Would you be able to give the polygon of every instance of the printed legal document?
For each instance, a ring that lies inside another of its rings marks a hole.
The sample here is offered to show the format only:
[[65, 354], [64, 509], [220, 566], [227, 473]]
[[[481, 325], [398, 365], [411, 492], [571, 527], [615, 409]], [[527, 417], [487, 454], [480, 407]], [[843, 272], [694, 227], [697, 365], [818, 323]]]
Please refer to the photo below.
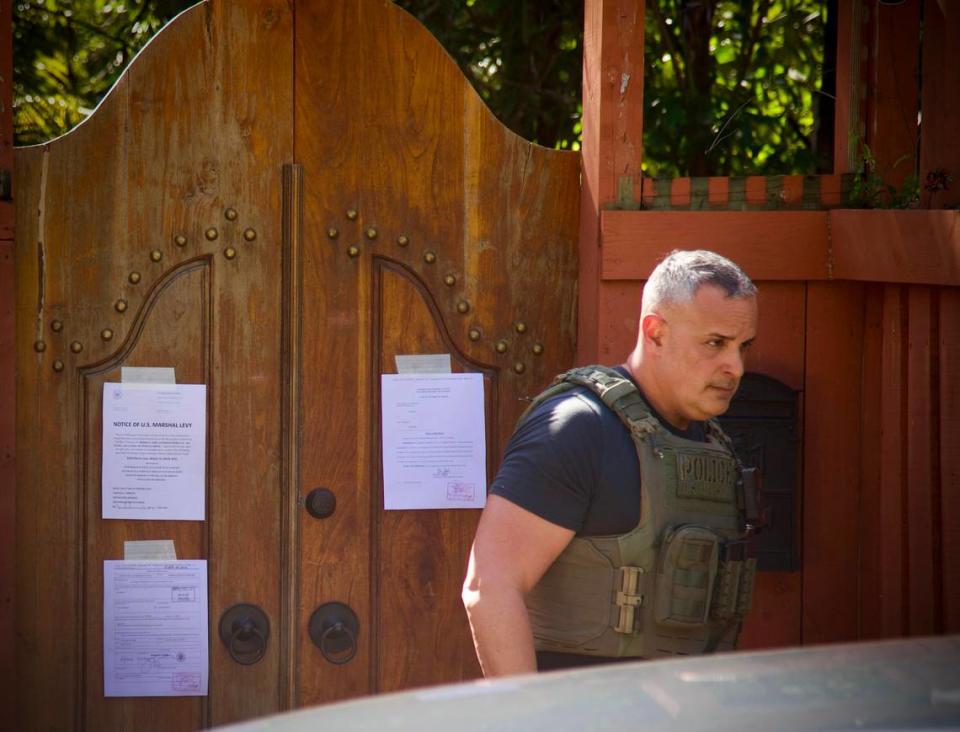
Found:
[[486, 497], [486, 457], [483, 376], [476, 373], [454, 373], [450, 374], [384, 374], [381, 378], [382, 410], [382, 454], [385, 509], [483, 508]]
[[202, 384], [128, 384], [104, 383], [103, 388], [102, 517], [108, 519], [204, 520], [205, 514], [206, 386]]
[[104, 568], [104, 696], [205, 696], [208, 692], [208, 605], [206, 560], [183, 560], [171, 562], [105, 560]]

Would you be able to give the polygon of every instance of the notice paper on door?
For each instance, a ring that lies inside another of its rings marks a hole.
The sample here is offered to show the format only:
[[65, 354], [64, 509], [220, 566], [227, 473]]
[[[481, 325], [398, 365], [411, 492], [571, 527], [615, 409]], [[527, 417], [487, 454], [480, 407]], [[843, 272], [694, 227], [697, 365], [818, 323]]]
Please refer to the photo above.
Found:
[[103, 519], [204, 520], [205, 512], [206, 387], [202, 384], [127, 384], [105, 383], [103, 391], [102, 512]]
[[205, 696], [208, 692], [209, 665], [208, 658], [207, 560], [155, 561], [131, 561], [105, 560], [104, 566], [104, 694], [109, 697], [152, 696]]
[[385, 509], [483, 508], [486, 496], [486, 459], [483, 376], [476, 373], [381, 375], [382, 410], [382, 453]]

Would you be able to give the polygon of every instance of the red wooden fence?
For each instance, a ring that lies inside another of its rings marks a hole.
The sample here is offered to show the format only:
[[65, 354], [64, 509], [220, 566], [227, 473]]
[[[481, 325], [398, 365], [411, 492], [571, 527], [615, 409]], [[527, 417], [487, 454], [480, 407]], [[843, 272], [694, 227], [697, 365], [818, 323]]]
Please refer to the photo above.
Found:
[[[585, 104], [593, 103], [585, 120], [580, 292], [579, 361], [621, 361], [634, 344], [643, 279], [660, 257], [672, 248], [714, 248], [741, 263], [760, 284], [761, 328], [748, 368], [774, 376], [800, 392], [802, 408], [801, 571], [762, 573], [743, 645], [757, 647], [960, 631], [960, 572], [951, 558], [960, 550], [960, 251], [960, 212], [942, 209], [960, 203], [960, 147], [950, 136], [960, 125], [960, 74], [949, 53], [960, 46], [960, 3], [912, 0], [899, 6], [881, 6], [874, 0], [840, 3], [835, 175], [657, 180], [641, 179], [638, 133], [620, 134], [627, 120], [636, 125], [638, 100], [616, 93], [625, 74], [636, 79], [643, 50], [642, 33], [621, 34], [606, 40], [623, 17], [643, 16], [643, 1], [588, 0], [584, 72]], [[957, 178], [951, 190], [923, 194], [919, 211], [860, 211], [843, 209], [855, 159], [854, 134], [868, 143], [885, 178], [900, 186], [911, 171], [923, 182], [929, 171], [942, 167]]]

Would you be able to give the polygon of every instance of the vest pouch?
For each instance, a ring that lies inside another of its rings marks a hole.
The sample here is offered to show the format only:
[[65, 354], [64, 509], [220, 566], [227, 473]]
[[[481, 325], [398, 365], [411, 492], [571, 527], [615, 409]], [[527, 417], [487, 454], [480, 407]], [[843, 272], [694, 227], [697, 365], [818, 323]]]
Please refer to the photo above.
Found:
[[660, 547], [657, 574], [655, 583], [653, 612], [655, 622], [662, 625], [687, 628], [706, 625], [709, 617], [722, 540], [717, 533], [704, 527], [692, 525], [682, 525], [667, 532]]
[[746, 541], [727, 541], [721, 548], [721, 554], [711, 607], [710, 616], [712, 620], [724, 622], [744, 619], [751, 606], [756, 566], [756, 557], [748, 557]]

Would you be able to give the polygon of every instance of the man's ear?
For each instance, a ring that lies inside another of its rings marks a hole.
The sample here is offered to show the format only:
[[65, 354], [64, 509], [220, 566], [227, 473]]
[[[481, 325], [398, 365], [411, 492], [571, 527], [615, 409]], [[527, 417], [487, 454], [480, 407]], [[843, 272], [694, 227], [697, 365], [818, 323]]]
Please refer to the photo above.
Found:
[[641, 324], [641, 332], [645, 342], [657, 348], [662, 346], [663, 339], [665, 332], [666, 322], [658, 313], [650, 313], [643, 317]]

